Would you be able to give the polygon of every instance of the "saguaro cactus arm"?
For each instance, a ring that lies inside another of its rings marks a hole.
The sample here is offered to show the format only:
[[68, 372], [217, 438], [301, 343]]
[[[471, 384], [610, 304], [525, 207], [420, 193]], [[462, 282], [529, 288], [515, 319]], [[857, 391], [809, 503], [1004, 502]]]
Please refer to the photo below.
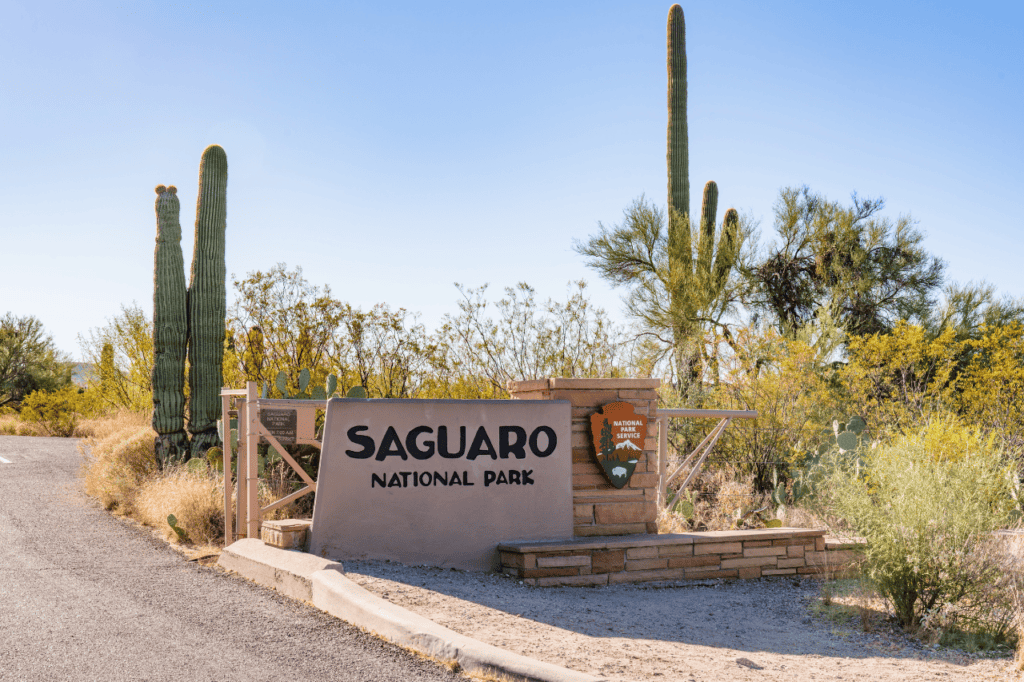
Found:
[[735, 263], [737, 258], [739, 219], [738, 213], [733, 207], [726, 211], [723, 221], [714, 266], [713, 285], [718, 291], [724, 286], [729, 272]]
[[704, 283], [707, 283], [710, 277], [714, 244], [714, 238], [718, 196], [718, 189], [715, 181], [708, 181], [705, 186], [703, 194], [698, 248], [697, 271]]

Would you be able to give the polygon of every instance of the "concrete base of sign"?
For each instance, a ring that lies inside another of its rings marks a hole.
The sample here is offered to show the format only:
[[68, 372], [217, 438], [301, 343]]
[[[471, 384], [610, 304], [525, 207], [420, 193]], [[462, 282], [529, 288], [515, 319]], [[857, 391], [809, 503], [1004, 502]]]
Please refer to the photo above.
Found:
[[308, 601], [318, 608], [358, 627], [364, 628], [403, 647], [444, 660], [456, 660], [465, 670], [500, 674], [540, 682], [604, 682], [601, 678], [536, 660], [495, 647], [455, 632], [370, 593], [344, 576], [341, 565], [306, 554], [269, 547], [254, 539], [242, 539], [225, 548], [221, 555], [220, 565], [256, 582], [276, 589], [291, 597]]
[[263, 522], [261, 528], [261, 540], [267, 545], [282, 549], [294, 549], [304, 551], [308, 549], [309, 531], [312, 522], [308, 520], [287, 519], [285, 520], [271, 520]]
[[516, 541], [500, 543], [502, 571], [534, 586], [594, 585], [718, 578], [754, 579], [767, 576], [812, 574], [832, 577], [855, 574], [862, 545], [825, 539], [825, 529], [774, 528], [758, 530], [722, 531], [575, 539], [570, 541], [531, 542]]

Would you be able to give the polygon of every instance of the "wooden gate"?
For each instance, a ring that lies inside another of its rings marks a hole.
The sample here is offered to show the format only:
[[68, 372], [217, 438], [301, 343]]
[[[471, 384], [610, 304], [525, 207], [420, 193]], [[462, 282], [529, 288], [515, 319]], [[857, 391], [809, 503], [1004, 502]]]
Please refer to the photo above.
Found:
[[[286, 441], [290, 444], [305, 444], [321, 448], [321, 442], [315, 438], [316, 410], [326, 410], [326, 400], [301, 399], [270, 399], [258, 397], [256, 382], [247, 382], [245, 389], [222, 388], [223, 442], [225, 545], [241, 538], [258, 538], [262, 514], [272, 511], [316, 490], [316, 483], [287, 451], [281, 441]], [[260, 508], [258, 497], [259, 476], [258, 465], [258, 446], [261, 439], [273, 447], [306, 484], [303, 488]], [[233, 441], [230, 426], [232, 414], [237, 417], [237, 445]], [[232, 483], [232, 461], [237, 461], [237, 472]], [[277, 420], [276, 428], [273, 420], [261, 418], [272, 416]], [[294, 414], [294, 425], [288, 415]], [[272, 421], [270, 427], [264, 421]]]

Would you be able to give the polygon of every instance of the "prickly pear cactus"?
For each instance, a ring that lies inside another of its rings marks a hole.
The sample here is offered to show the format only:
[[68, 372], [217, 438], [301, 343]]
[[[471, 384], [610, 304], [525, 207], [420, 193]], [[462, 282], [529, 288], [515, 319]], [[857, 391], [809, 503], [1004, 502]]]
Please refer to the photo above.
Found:
[[226, 276], [225, 253], [227, 163], [225, 151], [219, 145], [211, 145], [203, 152], [200, 169], [195, 239], [188, 296], [188, 317], [190, 325], [190, 338], [188, 351], [190, 404], [188, 430], [192, 435], [191, 450], [193, 455], [203, 455], [209, 448], [220, 444], [216, 426], [221, 410], [220, 392], [223, 381], [223, 358], [226, 309]]
[[153, 330], [154, 362], [152, 374], [153, 406], [152, 428], [156, 431], [155, 450], [157, 461], [161, 466], [187, 460], [189, 452], [189, 444], [184, 425], [184, 385], [188, 322], [186, 314], [186, 291], [181, 247], [180, 206], [175, 186], [167, 187], [161, 185], [156, 188], [157, 195], [156, 205], [157, 227], [154, 274], [154, 309]]
[[797, 470], [793, 478], [789, 496], [794, 504], [806, 497], [813, 496], [817, 493], [821, 484], [832, 469], [838, 466], [849, 467], [858, 477], [865, 469], [865, 457], [872, 446], [865, 421], [861, 416], [855, 416], [846, 421], [835, 419], [822, 430], [822, 440], [817, 447], [806, 452], [802, 469]]
[[177, 518], [172, 514], [167, 515], [167, 522], [170, 527], [175, 533], [179, 542], [186, 542], [188, 539], [186, 531], [182, 528], [178, 526]]
[[295, 397], [299, 399], [308, 399], [312, 397], [307, 391], [310, 380], [310, 373], [309, 369], [305, 368], [300, 371], [298, 382], [299, 388], [299, 392]]

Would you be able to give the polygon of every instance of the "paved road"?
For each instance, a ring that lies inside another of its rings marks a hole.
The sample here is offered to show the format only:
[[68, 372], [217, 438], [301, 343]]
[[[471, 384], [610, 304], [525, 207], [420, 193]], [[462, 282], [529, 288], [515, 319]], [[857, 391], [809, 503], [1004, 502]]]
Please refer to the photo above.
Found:
[[322, 680], [457, 680], [462, 678], [307, 606], [220, 571], [190, 563], [145, 532], [111, 517], [83, 495], [76, 477], [81, 462], [74, 440], [0, 436], [0, 680], [180, 680], [195, 681]]

